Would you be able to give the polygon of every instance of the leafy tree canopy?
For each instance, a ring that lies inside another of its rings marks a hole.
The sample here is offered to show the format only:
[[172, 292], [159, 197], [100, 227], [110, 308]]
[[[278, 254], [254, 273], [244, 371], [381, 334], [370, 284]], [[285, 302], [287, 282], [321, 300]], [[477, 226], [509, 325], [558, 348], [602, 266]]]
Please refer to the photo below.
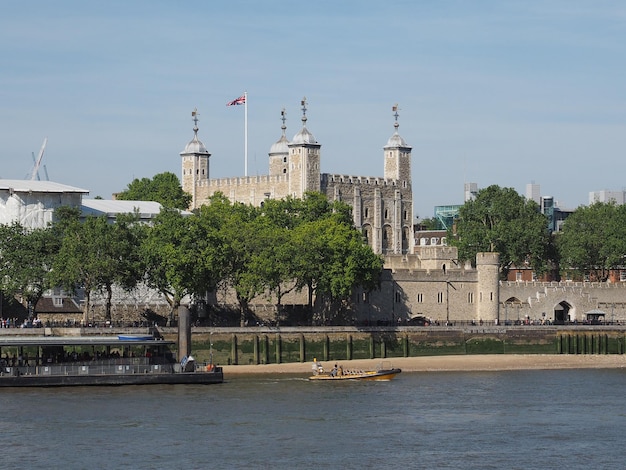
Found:
[[582, 206], [575, 210], [564, 222], [561, 233], [558, 234], [557, 243], [562, 269], [571, 269], [582, 275], [587, 274], [594, 280], [603, 281], [607, 280], [611, 269], [624, 266], [626, 262], [626, 206], [613, 203], [604, 203], [598, 202], [589, 206]]
[[459, 210], [459, 216], [456, 226], [456, 234], [450, 229], [448, 235], [449, 243], [458, 247], [460, 260], [474, 260], [477, 252], [498, 252], [500, 256], [500, 267], [504, 278], [512, 265], [521, 266], [528, 262], [539, 273], [544, 272], [549, 264], [550, 236], [546, 217], [540, 212], [536, 203], [521, 196], [512, 188], [502, 188], [494, 184], [479, 191], [474, 200], [467, 201]]
[[434, 217], [430, 218], [421, 219], [419, 223], [420, 225], [421, 230], [438, 230], [439, 228], [439, 221]]
[[191, 195], [183, 191], [177, 176], [169, 171], [155, 175], [152, 179], [147, 178], [135, 179], [128, 185], [127, 189], [117, 194], [116, 198], [120, 200], [129, 200], [154, 201], [159, 203], [168, 208], [174, 208], [184, 210], [190, 206], [192, 197]]
[[29, 309], [32, 309], [48, 287], [48, 273], [51, 267], [57, 248], [51, 229], [28, 229], [17, 223], [9, 225], [0, 225], [0, 289], [10, 297], [20, 293], [28, 302]]

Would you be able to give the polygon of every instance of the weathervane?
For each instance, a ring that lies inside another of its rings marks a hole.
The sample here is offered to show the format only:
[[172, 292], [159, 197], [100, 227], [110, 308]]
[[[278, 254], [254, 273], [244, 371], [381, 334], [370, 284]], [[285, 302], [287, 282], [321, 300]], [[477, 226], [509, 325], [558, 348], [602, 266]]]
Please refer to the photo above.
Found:
[[393, 115], [395, 119], [394, 128], [397, 130], [399, 126], [398, 119], [399, 116], [398, 111], [401, 108], [399, 108], [397, 103], [392, 107], [392, 111], [395, 113]]
[[195, 108], [193, 112], [192, 110], [192, 119], [194, 122], [194, 129], [193, 127], [194, 133], [196, 133], [197, 135], [198, 129], [199, 131], [197, 124], [199, 120], [197, 116], [200, 114], [197, 112], [197, 108]]
[[302, 110], [303, 114], [302, 120], [303, 124], [305, 124], [307, 120], [306, 113], [307, 110], [306, 105], [306, 97], [303, 97], [303, 99], [301, 101]]

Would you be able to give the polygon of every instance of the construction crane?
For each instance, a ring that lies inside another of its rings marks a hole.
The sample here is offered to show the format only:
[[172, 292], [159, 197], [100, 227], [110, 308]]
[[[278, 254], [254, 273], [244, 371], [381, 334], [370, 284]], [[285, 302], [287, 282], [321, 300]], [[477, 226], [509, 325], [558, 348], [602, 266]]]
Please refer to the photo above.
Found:
[[[43, 142], [42, 146], [37, 157], [36, 160], [33, 152], [32, 156], [34, 164], [30, 180], [40, 180], [39, 171], [47, 143], [47, 136]], [[43, 170], [44, 169], [46, 180], [48, 180], [47, 170], [44, 164]]]

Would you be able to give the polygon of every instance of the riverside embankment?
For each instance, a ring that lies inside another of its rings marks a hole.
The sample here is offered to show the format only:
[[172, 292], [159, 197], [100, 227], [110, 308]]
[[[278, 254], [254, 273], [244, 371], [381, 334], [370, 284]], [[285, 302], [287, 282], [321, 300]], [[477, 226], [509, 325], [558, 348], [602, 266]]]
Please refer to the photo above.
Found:
[[[626, 359], [626, 328], [618, 325], [524, 326], [490, 326], [473, 325], [465, 327], [285, 327], [277, 328], [263, 327], [225, 328], [193, 327], [191, 334], [191, 351], [198, 362], [211, 362], [224, 366], [225, 372], [244, 373], [250, 367], [256, 372], [272, 371], [281, 372], [308, 372], [308, 364], [316, 358], [323, 362], [348, 361], [356, 368], [368, 368], [383, 360], [388, 360], [407, 371], [442, 370], [496, 370], [514, 368], [622, 367]], [[150, 328], [32, 328], [28, 329], [0, 329], [0, 334], [13, 335], [111, 335], [148, 333]], [[158, 331], [165, 339], [178, 341], [178, 329], [173, 327], [159, 327]]]
[[[282, 327], [212, 328], [196, 327], [192, 329], [192, 352], [199, 361], [207, 361], [212, 358], [214, 362], [223, 365], [264, 365], [290, 363], [307, 363], [316, 358], [322, 361], [343, 361], [435, 357], [439, 356], [518, 355], [555, 355], [560, 356], [575, 355], [623, 355], [626, 350], [626, 328], [619, 326], [523, 326], [413, 327]], [[162, 328], [161, 333], [169, 339], [175, 339], [176, 329]]]

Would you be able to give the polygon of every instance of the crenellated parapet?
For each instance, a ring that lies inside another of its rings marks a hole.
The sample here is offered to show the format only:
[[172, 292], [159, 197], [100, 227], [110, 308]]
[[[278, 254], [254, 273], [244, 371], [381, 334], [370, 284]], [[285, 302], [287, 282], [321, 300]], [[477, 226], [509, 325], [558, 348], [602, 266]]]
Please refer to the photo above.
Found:
[[232, 177], [218, 178], [209, 180], [199, 181], [197, 186], [216, 187], [247, 186], [265, 184], [269, 184], [288, 183], [289, 178], [287, 174], [282, 174], [280, 175], [262, 175], [238, 177]]
[[396, 180], [379, 177], [358, 176], [337, 174], [321, 174], [322, 183], [329, 184], [329, 183], [340, 184], [352, 184], [378, 186], [393, 186], [391, 187], [402, 186], [403, 182]]

